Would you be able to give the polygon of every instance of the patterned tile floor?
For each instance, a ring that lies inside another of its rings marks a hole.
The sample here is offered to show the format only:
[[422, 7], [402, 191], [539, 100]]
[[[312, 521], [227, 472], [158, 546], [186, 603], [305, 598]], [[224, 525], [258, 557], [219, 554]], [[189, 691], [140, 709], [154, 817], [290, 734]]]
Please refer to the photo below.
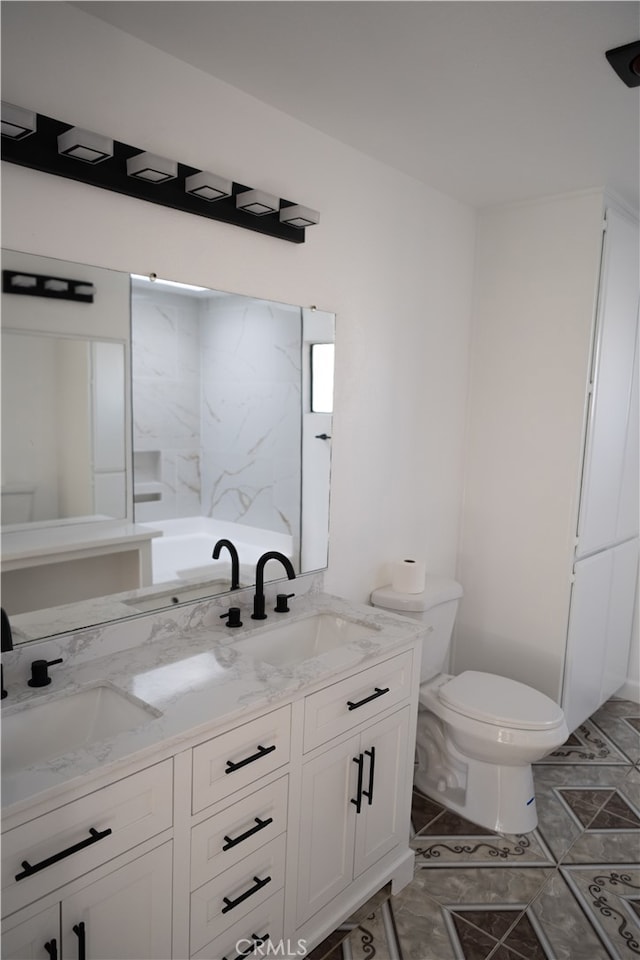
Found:
[[417, 854], [414, 881], [393, 898], [383, 889], [343, 926], [307, 956], [312, 960], [567, 960], [601, 960], [640, 957], [640, 705], [613, 698], [578, 729], [563, 746], [534, 767], [539, 824], [534, 832], [520, 836], [492, 834], [414, 792], [412, 845]]

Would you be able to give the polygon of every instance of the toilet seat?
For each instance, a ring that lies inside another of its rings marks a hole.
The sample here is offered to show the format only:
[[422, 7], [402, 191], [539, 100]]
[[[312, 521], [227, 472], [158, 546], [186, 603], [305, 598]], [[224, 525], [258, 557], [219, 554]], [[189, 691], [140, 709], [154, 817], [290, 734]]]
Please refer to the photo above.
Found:
[[526, 685], [508, 678], [477, 671], [466, 671], [438, 687], [437, 694], [443, 705], [458, 714], [481, 722], [518, 730], [552, 730], [564, 724], [564, 713], [558, 704], [544, 694]]

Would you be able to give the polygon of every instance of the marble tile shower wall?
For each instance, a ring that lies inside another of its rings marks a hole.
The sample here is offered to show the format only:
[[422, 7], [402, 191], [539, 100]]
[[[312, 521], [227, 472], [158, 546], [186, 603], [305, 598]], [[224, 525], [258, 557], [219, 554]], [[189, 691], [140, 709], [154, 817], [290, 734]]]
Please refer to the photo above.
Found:
[[202, 498], [204, 514], [292, 535], [296, 544], [299, 540], [300, 515], [301, 386], [301, 312], [299, 307], [229, 296], [208, 300], [202, 305], [206, 314], [201, 328], [202, 364]]
[[195, 299], [163, 293], [134, 293], [132, 304], [132, 352], [134, 475], [134, 488], [161, 495], [160, 501], [136, 502], [136, 520], [145, 521], [201, 515], [200, 450], [201, 445], [200, 412], [200, 330], [198, 306]]
[[301, 410], [301, 320], [299, 308], [224, 295], [201, 299], [154, 292], [134, 295], [132, 333], [133, 407], [136, 483], [161, 493], [162, 500], [136, 504], [136, 519], [143, 521], [202, 515], [292, 534], [296, 543], [299, 537]]

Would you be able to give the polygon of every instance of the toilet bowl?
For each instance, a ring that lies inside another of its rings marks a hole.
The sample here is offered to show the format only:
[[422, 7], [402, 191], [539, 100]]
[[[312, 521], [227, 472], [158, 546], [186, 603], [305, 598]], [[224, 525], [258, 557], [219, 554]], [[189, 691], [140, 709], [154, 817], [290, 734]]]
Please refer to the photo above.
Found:
[[508, 678], [478, 671], [466, 671], [455, 677], [442, 672], [447, 663], [452, 630], [462, 589], [456, 581], [429, 577], [422, 594], [400, 594], [390, 588], [380, 588], [371, 595], [372, 605], [420, 620], [427, 628], [423, 642], [414, 782], [421, 792], [488, 830], [506, 833], [528, 833], [538, 825], [531, 765], [562, 744], [569, 735], [562, 709], [549, 697], [526, 685]]

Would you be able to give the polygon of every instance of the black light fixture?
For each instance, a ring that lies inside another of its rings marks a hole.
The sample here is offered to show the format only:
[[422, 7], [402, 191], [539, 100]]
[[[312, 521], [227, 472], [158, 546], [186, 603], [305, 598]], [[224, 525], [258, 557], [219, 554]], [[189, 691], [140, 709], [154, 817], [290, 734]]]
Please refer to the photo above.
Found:
[[106, 137], [77, 127], [73, 127], [58, 136], [58, 151], [63, 155], [92, 164], [101, 162], [113, 156], [113, 141]]
[[197, 169], [55, 119], [2, 102], [2, 159], [29, 168], [81, 182], [150, 202], [244, 228], [272, 237], [299, 244], [305, 242], [305, 227], [318, 223], [320, 214], [294, 202], [234, 181], [221, 175]]
[[629, 87], [633, 87], [640, 86], [640, 40], [606, 51], [605, 55], [608, 61], [621, 80]]
[[126, 163], [128, 176], [140, 179], [149, 183], [162, 183], [177, 178], [177, 162], [146, 152], [143, 152], [128, 158]]
[[35, 112], [25, 109], [6, 102], [2, 102], [1, 115], [1, 130], [2, 136], [15, 140], [21, 140], [35, 132], [37, 124]]

